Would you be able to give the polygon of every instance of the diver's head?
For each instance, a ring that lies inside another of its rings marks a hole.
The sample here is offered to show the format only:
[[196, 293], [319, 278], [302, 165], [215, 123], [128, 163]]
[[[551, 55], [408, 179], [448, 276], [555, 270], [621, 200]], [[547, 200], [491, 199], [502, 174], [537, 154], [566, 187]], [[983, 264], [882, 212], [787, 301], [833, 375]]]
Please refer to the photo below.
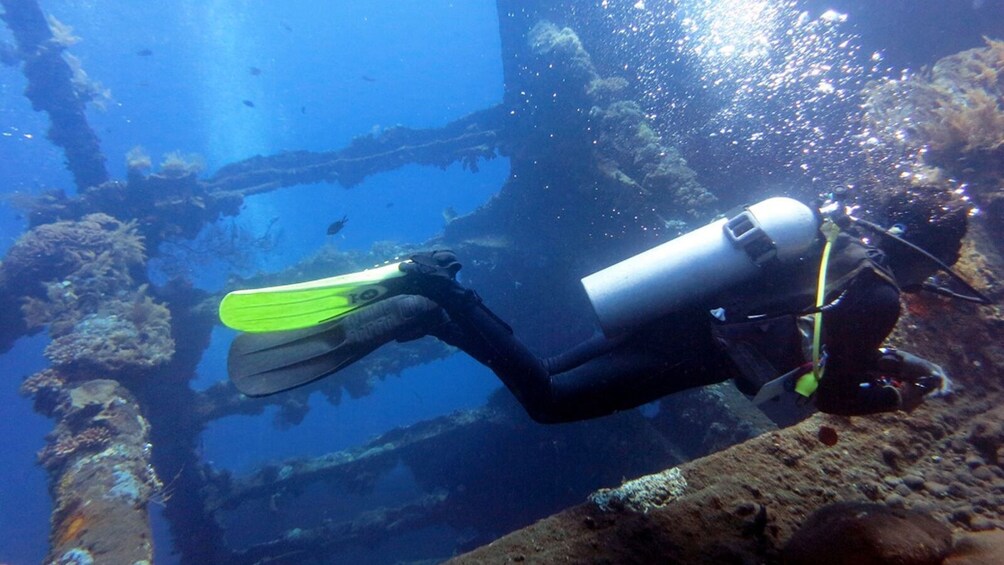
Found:
[[[930, 187], [919, 187], [898, 192], [888, 197], [882, 205], [884, 211], [883, 226], [897, 226], [900, 237], [927, 251], [948, 265], [954, 264], [960, 256], [961, 243], [967, 229], [968, 205], [952, 193]], [[914, 250], [889, 238], [881, 238], [876, 242], [886, 255], [888, 265], [902, 289], [909, 290], [917, 287], [938, 270], [937, 265]]]

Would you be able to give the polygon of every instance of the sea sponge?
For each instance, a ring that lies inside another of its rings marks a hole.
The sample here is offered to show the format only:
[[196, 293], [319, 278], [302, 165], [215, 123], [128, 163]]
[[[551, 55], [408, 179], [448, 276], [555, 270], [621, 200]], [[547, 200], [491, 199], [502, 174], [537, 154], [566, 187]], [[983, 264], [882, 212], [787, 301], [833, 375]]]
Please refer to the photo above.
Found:
[[688, 488], [688, 484], [683, 474], [677, 466], [659, 473], [645, 476], [623, 483], [620, 487], [612, 489], [600, 489], [589, 496], [589, 500], [605, 511], [626, 510], [641, 513], [647, 513], [651, 510], [665, 505], [682, 496]]

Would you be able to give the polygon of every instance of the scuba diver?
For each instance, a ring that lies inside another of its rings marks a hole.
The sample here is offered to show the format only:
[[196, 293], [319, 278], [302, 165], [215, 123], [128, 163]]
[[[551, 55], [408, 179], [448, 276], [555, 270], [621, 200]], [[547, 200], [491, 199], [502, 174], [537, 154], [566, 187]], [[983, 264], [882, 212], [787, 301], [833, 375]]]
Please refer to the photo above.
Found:
[[843, 205], [835, 202], [821, 210], [782, 196], [759, 202], [582, 279], [602, 332], [557, 356], [539, 359], [515, 335], [512, 329], [486, 306], [477, 293], [456, 281], [461, 265], [452, 250], [418, 253], [405, 260], [362, 272], [291, 285], [231, 292], [220, 304], [220, 318], [226, 325], [244, 332], [232, 342], [227, 371], [238, 390], [250, 396], [272, 395], [333, 374], [392, 340], [407, 341], [430, 335], [463, 351], [493, 371], [534, 420], [545, 424], [599, 417], [638, 406], [682, 390], [734, 379], [739, 389], [759, 403], [789, 392], [831, 414], [858, 415], [916, 408], [926, 396], [949, 393], [950, 381], [940, 366], [904, 351], [880, 347], [900, 317], [900, 292], [922, 289], [930, 275], [940, 269], [956, 277], [974, 296], [955, 293], [939, 286], [931, 289], [976, 302], [990, 302], [936, 258], [877, 225], [850, 216]]

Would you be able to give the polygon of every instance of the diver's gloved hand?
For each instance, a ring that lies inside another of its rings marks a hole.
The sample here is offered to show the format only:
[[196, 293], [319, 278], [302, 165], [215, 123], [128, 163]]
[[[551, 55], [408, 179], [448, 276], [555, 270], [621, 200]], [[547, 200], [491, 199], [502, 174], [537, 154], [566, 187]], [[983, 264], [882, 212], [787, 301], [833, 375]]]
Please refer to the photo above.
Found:
[[887, 348], [882, 348], [877, 363], [877, 368], [884, 378], [888, 379], [898, 392], [901, 400], [900, 408], [906, 411], [911, 411], [922, 403], [925, 397], [930, 396], [934, 397], [945, 396], [951, 393], [951, 382], [943, 368], [936, 364], [908, 352]]
[[455, 280], [456, 274], [462, 267], [455, 254], [452, 250], [434, 250], [429, 252], [421, 252], [413, 255], [406, 261], [401, 264], [400, 269], [406, 273], [451, 280]]
[[466, 289], [456, 282], [456, 274], [462, 267], [453, 251], [449, 250], [435, 250], [430, 252], [416, 253], [400, 264], [399, 269], [408, 275], [404, 278], [404, 293], [423, 295], [445, 306], [450, 301], [467, 300], [476, 296], [473, 292]]

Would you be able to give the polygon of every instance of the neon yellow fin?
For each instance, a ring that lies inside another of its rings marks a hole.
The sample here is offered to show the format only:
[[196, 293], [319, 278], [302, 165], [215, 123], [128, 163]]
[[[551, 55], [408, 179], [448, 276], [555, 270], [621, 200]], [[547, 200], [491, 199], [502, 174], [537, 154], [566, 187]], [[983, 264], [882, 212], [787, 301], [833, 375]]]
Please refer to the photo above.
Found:
[[231, 328], [245, 332], [270, 332], [291, 330], [312, 327], [337, 318], [374, 301], [394, 294], [392, 286], [386, 283], [405, 275], [399, 268], [400, 263], [394, 263], [364, 271], [305, 282], [265, 288], [233, 291], [225, 296], [219, 305], [219, 316], [222, 323]]

